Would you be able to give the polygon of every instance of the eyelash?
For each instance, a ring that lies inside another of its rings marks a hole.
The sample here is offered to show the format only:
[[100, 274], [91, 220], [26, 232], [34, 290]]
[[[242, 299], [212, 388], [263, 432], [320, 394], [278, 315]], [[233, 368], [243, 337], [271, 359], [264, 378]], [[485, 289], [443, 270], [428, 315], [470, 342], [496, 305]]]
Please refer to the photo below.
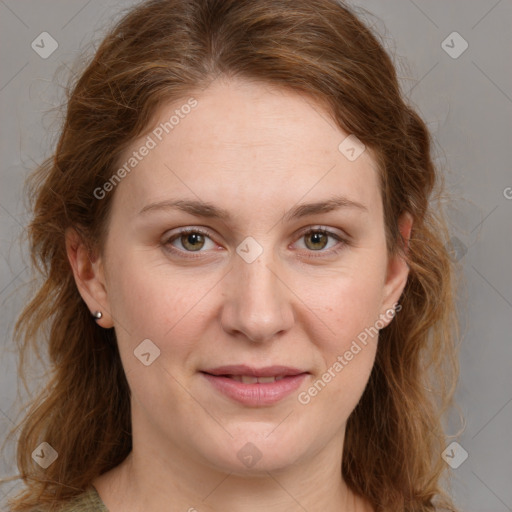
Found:
[[[333, 238], [340, 243], [336, 246], [326, 251], [322, 250], [315, 251], [305, 249], [311, 253], [320, 253], [317, 255], [312, 254], [308, 257], [314, 258], [330, 256], [336, 255], [343, 250], [345, 246], [349, 245], [349, 242], [335, 233], [322, 227], [317, 227], [315, 228], [308, 228], [307, 230], [300, 233], [298, 240], [312, 233], [318, 233], [326, 235]], [[170, 244], [175, 240], [186, 234], [197, 233], [204, 235], [211, 239], [210, 233], [200, 228], [184, 228], [164, 241], [162, 245], [166, 250], [185, 258], [194, 259], [202, 256], [199, 254], [206, 251], [196, 251], [197, 255], [185, 255], [183, 254], [194, 253], [194, 251], [189, 251], [177, 249]]]

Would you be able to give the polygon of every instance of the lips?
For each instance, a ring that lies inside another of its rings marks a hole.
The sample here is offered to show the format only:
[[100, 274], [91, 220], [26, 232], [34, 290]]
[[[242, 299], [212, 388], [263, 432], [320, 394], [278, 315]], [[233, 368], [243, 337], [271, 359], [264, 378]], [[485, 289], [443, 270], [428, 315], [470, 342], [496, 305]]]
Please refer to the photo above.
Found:
[[308, 372], [294, 367], [279, 365], [275, 365], [262, 368], [256, 368], [245, 365], [228, 365], [204, 370], [201, 372], [216, 376], [222, 376], [234, 378], [242, 377], [265, 378], [273, 377], [279, 379], [284, 377], [300, 375]]
[[209, 369], [200, 372], [213, 389], [232, 400], [249, 407], [271, 406], [288, 396], [299, 388], [310, 372], [305, 371], [294, 367], [277, 365], [260, 368], [256, 368], [245, 365], [229, 365]]

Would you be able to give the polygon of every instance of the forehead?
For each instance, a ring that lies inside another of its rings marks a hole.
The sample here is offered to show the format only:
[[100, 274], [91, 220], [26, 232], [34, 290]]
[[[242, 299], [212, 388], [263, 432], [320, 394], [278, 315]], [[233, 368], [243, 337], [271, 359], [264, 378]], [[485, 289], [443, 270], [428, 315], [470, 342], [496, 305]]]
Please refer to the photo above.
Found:
[[376, 165], [369, 150], [365, 150], [359, 157], [351, 161], [340, 149], [340, 145], [350, 134], [337, 127], [327, 113], [309, 97], [290, 90], [259, 83], [219, 80], [206, 89], [190, 95], [195, 102], [184, 100], [163, 105], [155, 114], [150, 130], [130, 146], [118, 163], [122, 167], [143, 146], [151, 147], [144, 156], [138, 155], [136, 164], [116, 190], [116, 200], [128, 215], [134, 214], [149, 203], [182, 197], [198, 199], [229, 207], [256, 209], [296, 204], [302, 197], [309, 200], [323, 199], [329, 194], [343, 194], [374, 209], [380, 198]]

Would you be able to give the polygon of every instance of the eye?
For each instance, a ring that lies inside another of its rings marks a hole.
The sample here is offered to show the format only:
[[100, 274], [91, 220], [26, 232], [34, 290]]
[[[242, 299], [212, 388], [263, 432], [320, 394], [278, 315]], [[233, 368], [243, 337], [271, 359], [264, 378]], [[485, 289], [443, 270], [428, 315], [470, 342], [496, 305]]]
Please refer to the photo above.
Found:
[[[215, 245], [209, 236], [207, 232], [197, 228], [184, 228], [178, 233], [165, 240], [163, 245], [173, 252], [205, 252], [200, 250], [205, 247], [208, 249], [206, 242], [207, 238], [212, 245], [208, 248], [213, 249]], [[176, 242], [182, 247], [175, 249], [175, 248], [174, 242]]]
[[[348, 243], [344, 238], [333, 232], [324, 228], [319, 227], [317, 228], [310, 228], [306, 231], [301, 233], [299, 240], [305, 240], [305, 247], [308, 252], [315, 252], [320, 253], [318, 256], [324, 256], [338, 253]], [[329, 242], [329, 238], [330, 238], [339, 243], [332, 244], [328, 250], [324, 250]], [[310, 255], [314, 258], [318, 255]]]

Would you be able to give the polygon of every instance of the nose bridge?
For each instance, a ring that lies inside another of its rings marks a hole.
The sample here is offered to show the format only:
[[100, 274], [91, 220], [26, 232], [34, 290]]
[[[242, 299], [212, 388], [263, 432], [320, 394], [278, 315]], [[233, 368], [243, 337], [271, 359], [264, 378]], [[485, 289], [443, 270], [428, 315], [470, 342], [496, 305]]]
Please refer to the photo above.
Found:
[[[271, 250], [258, 249], [252, 240], [246, 240], [238, 247], [233, 269], [230, 277], [231, 281], [223, 314], [223, 327], [230, 333], [241, 332], [252, 341], [264, 341], [271, 338], [278, 333], [289, 329], [293, 322], [293, 314], [285, 286], [279, 277], [279, 269]], [[259, 252], [256, 258], [252, 259], [255, 255], [254, 251]]]

